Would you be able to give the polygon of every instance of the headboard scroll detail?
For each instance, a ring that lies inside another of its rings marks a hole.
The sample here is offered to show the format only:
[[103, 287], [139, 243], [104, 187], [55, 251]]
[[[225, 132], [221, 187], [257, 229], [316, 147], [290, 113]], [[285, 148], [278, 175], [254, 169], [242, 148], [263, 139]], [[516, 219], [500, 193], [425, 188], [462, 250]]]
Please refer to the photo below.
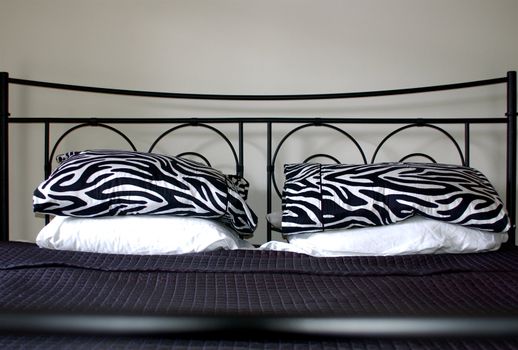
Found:
[[[160, 135], [156, 139], [149, 148], [148, 152], [153, 152], [157, 144], [164, 138], [168, 135], [177, 131], [184, 128], [191, 127], [200, 127], [205, 128], [212, 131], [222, 139], [228, 146], [232, 154], [235, 164], [236, 171], [236, 175], [243, 176], [242, 153], [242, 141], [240, 135], [239, 147], [239, 151], [242, 158], [238, 157], [238, 152], [236, 152], [236, 149], [228, 137], [220, 130], [212, 126], [205, 123], [201, 123], [194, 119], [191, 123], [185, 123], [171, 128], [165, 131]], [[177, 155], [178, 156], [192, 155], [201, 159], [208, 165], [210, 165], [209, 160], [204, 156], [197, 152], [184, 152]]]
[[[44, 82], [10, 78], [7, 72], [0, 72], [0, 205], [2, 209], [0, 219], [0, 240], [7, 241], [9, 236], [9, 125], [15, 123], [35, 123], [44, 124], [48, 136], [50, 123], [73, 123], [79, 126], [69, 129], [68, 133], [85, 126], [100, 126], [111, 130], [127, 139], [124, 134], [112, 129], [111, 124], [172, 124], [177, 125], [164, 132], [150, 149], [151, 151], [159, 140], [169, 133], [188, 126], [201, 126], [212, 130], [222, 137], [232, 150], [238, 174], [243, 174], [244, 155], [243, 150], [243, 126], [255, 124], [267, 125], [267, 212], [272, 208], [272, 192], [280, 192], [274, 179], [275, 163], [277, 156], [287, 137], [303, 128], [316, 127], [330, 128], [351, 140], [362, 156], [363, 161], [367, 163], [365, 152], [357, 141], [343, 129], [343, 125], [350, 124], [364, 125], [369, 124], [394, 124], [405, 125], [385, 137], [374, 152], [371, 162], [376, 160], [378, 152], [388, 139], [403, 130], [413, 127], [427, 127], [439, 131], [453, 142], [463, 164], [469, 165], [469, 155], [470, 126], [474, 124], [504, 124], [506, 128], [506, 203], [512, 221], [509, 244], [514, 244], [516, 197], [516, 120], [517, 116], [516, 79], [516, 72], [510, 71], [505, 77], [459, 83], [400, 89], [345, 93], [288, 95], [233, 95], [191, 94], [113, 89]], [[235, 118], [222, 117], [204, 118], [101, 118], [94, 119], [66, 117], [54, 118], [11, 117], [9, 111], [9, 84], [25, 85], [34, 87], [105, 94], [148, 97], [236, 101], [272, 101], [334, 99], [347, 99], [415, 94], [461, 89], [500, 84], [504, 84], [506, 88], [506, 96], [505, 117], [473, 118], [381, 118], [343, 117], [321, 118], [278, 118], [274, 117], [260, 118], [255, 117]], [[452, 135], [438, 125], [459, 124], [465, 126], [464, 153]], [[218, 129], [213, 126], [222, 123], [237, 125], [239, 145], [236, 150], [228, 138]], [[299, 125], [286, 134], [283, 140], [273, 148], [272, 135], [273, 127], [279, 124]], [[326, 157], [335, 162], [340, 158], [318, 152], [306, 158], [306, 162], [319, 157]], [[423, 153], [411, 153], [401, 159], [419, 156], [434, 162], [434, 159]], [[50, 152], [47, 146], [45, 153], [45, 163], [49, 161], [51, 153], [55, 153], [55, 149]], [[271, 234], [268, 230], [267, 240], [271, 239]], [[47, 135], [46, 145], [49, 145]]]
[[[281, 192], [279, 189], [277, 182], [275, 178], [276, 161], [280, 151], [287, 140], [298, 131], [311, 127], [317, 127], [328, 128], [338, 132], [338, 133], [352, 141], [356, 148], [360, 154], [365, 164], [367, 163], [367, 159], [365, 155], [364, 151], [357, 140], [347, 132], [340, 128], [334, 125], [327, 123], [320, 123], [320, 120], [316, 120], [314, 123], [310, 123], [299, 126], [286, 133], [277, 145], [273, 154], [272, 160], [270, 164], [270, 168], [272, 172], [271, 176], [271, 180], [273, 184], [275, 190], [278, 196], [281, 197]], [[304, 162], [306, 162], [312, 159], [319, 157], [329, 158], [330, 159], [337, 163], [341, 163], [337, 158], [327, 154], [321, 153], [317, 153], [319, 154], [314, 154], [308, 157]]]
[[[448, 132], [442, 128], [431, 124], [419, 122], [413, 124], [407, 125], [399, 128], [395, 130], [390, 133], [380, 142], [375, 150], [371, 159], [371, 163], [375, 162], [379, 151], [386, 142], [395, 135], [405, 130], [412, 128], [419, 128], [424, 127], [431, 128], [440, 132], [446, 136], [454, 145], [459, 155], [461, 162], [461, 164], [467, 166], [466, 158], [460, 147], [458, 143], [452, 135]], [[433, 162], [437, 162], [432, 157], [426, 154], [422, 153], [412, 153], [402, 158], [401, 162], [402, 161], [411, 157], [416, 156], [420, 156], [425, 158]], [[465, 138], [469, 140], [469, 128], [465, 132]], [[466, 143], [466, 153], [469, 153], [469, 143]]]
[[[45, 177], [48, 177], [50, 174], [52, 161], [53, 161], [56, 154], [57, 149], [61, 143], [68, 135], [77, 130], [82, 128], [91, 127], [99, 127], [107, 129], [121, 136], [129, 145], [133, 151], [137, 150], [135, 146], [128, 136], [116, 128], [105, 124], [96, 122], [94, 123], [89, 122], [87, 123], [83, 123], [75, 126], [62, 133], [55, 143], [46, 161], [45, 168]], [[48, 141], [46, 139], [46, 144]], [[48, 147], [45, 148], [48, 149]]]

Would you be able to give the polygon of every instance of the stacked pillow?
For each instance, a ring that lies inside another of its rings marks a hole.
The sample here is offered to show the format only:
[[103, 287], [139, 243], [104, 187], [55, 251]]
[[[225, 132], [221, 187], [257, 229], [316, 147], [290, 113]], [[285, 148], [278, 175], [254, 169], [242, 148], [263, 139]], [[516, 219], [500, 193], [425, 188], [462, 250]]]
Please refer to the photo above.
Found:
[[[498, 249], [507, 238], [510, 222], [503, 203], [493, 186], [482, 173], [470, 167], [442, 164], [418, 163], [383, 163], [358, 165], [302, 163], [285, 165], [285, 181], [282, 198], [282, 213], [278, 215], [277, 223], [291, 250], [319, 256], [356, 255], [384, 255], [426, 253], [457, 253]], [[62, 163], [33, 193], [34, 212], [57, 215], [40, 233], [36, 241], [41, 247], [111, 253], [162, 254], [196, 252], [222, 248], [227, 249], [254, 248], [238, 236], [251, 237], [257, 225], [257, 218], [246, 202], [248, 183], [241, 177], [224, 175], [220, 171], [191, 160], [157, 154], [123, 151], [100, 150], [68, 153], [59, 157]], [[286, 250], [281, 242], [269, 242], [263, 247]]]
[[[183, 158], [150, 153], [108, 150], [72, 152], [60, 157], [62, 162], [49, 178], [42, 182], [34, 192], [33, 207], [35, 212], [66, 217], [57, 221], [55, 231], [62, 226], [59, 222], [80, 220], [83, 226], [89, 219], [93, 222], [99, 222], [99, 231], [106, 227], [110, 217], [121, 226], [121, 220], [132, 219], [133, 225], [138, 226], [135, 219], [145, 222], [144, 227], [155, 228], [151, 222], [155, 219], [163, 224], [165, 219], [176, 222], [181, 226], [187, 222], [184, 218], [190, 218], [189, 225], [200, 220], [215, 222], [212, 231], [219, 238], [222, 228], [226, 230], [233, 246], [242, 246], [237, 234], [247, 237], [252, 236], [257, 224], [257, 218], [245, 201], [248, 188], [246, 180], [236, 176], [226, 176], [219, 171], [203, 164]], [[176, 229], [166, 230], [168, 235], [181, 234], [174, 231], [186, 233], [175, 224]], [[150, 230], [142, 229], [142, 238]], [[47, 238], [37, 242], [49, 242], [47, 229]], [[125, 230], [121, 229], [120, 234], [123, 240]]]
[[[429, 163], [384, 163], [355, 165], [302, 163], [285, 165], [285, 182], [282, 199], [282, 218], [281, 231], [290, 242], [315, 241], [317, 236], [322, 237], [329, 232], [337, 239], [336, 233], [343, 229], [350, 239], [350, 229], [367, 228], [378, 228], [374, 230], [356, 230], [358, 234], [372, 234], [372, 247], [377, 246], [385, 231], [394, 230], [394, 224], [415, 216], [420, 216], [420, 222], [433, 220], [436, 234], [452, 236], [452, 225], [474, 232], [473, 237], [487, 237], [491, 244], [490, 249], [497, 249], [500, 243], [507, 239], [506, 231], [510, 229], [510, 221], [502, 201], [494, 188], [484, 175], [475, 169], [463, 166]], [[428, 226], [424, 224], [415, 227], [417, 237], [423, 232], [429, 232]], [[405, 235], [401, 235], [401, 242], [392, 241], [387, 244], [406, 246]], [[370, 254], [369, 245], [365, 245], [364, 251], [356, 253]], [[438, 247], [449, 251], [453, 247]], [[372, 252], [380, 253], [379, 247]], [[442, 244], [442, 237], [437, 244]], [[317, 235], [310, 235], [317, 232], [321, 232]], [[495, 241], [495, 234], [499, 235]]]

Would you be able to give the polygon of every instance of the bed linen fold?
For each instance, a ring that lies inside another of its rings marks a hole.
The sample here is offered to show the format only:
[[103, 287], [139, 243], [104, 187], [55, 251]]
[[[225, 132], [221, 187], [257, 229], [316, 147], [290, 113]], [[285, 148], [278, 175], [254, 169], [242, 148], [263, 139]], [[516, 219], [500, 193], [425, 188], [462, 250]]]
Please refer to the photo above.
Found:
[[423, 275], [459, 272], [518, 272], [518, 250], [493, 252], [478, 254], [455, 254], [346, 257], [319, 258], [297, 253], [274, 251], [246, 250], [221, 250], [203, 253], [154, 256], [102, 254], [44, 249], [30, 243], [12, 242], [8, 243], [0, 242], [0, 270], [42, 267], [66, 267], [106, 271], [200, 272], [211, 273], [290, 273], [345, 276], [380, 275]]

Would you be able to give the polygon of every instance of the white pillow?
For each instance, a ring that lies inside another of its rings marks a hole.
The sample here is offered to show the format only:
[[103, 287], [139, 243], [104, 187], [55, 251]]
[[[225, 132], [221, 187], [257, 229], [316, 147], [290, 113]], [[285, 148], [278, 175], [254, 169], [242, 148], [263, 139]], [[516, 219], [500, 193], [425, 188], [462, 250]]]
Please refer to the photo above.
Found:
[[43, 248], [89, 252], [120, 254], [157, 255], [190, 253], [222, 249], [253, 249], [253, 245], [246, 241], [239, 238], [234, 231], [217, 221], [199, 218], [160, 216], [131, 215], [127, 216], [88, 218], [81, 218], [57, 216], [37, 234], [36, 244]]
[[431, 254], [446, 253], [466, 253], [496, 250], [508, 239], [508, 235], [504, 233], [492, 233], [438, 221], [419, 216], [415, 216], [404, 221], [391, 225], [351, 229], [332, 230], [321, 232], [292, 235], [288, 236], [289, 243], [277, 242], [269, 242], [261, 246], [261, 249], [292, 251], [315, 256], [342, 256], [375, 255]]

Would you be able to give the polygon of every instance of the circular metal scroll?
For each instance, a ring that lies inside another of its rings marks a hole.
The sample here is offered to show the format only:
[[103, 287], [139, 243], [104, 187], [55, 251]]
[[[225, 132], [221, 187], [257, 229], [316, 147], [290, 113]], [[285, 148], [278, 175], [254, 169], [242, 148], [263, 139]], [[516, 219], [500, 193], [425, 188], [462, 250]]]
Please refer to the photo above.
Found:
[[47, 160], [49, 167], [53, 159], [58, 146], [63, 140], [67, 136], [74, 131], [86, 127], [99, 127], [107, 129], [119, 135], [129, 144], [133, 151], [137, 150], [131, 140], [123, 133], [119, 130], [111, 126], [105, 124], [99, 123], [101, 124], [95, 123], [96, 124], [88, 123], [84, 123], [75, 126], [69, 129], [61, 135], [55, 143], [48, 160]]
[[[281, 193], [277, 184], [275, 177], [275, 166], [276, 160], [280, 150], [285, 142], [290, 136], [299, 131], [306, 128], [311, 127], [322, 127], [329, 128], [338, 132], [352, 141], [360, 153], [365, 164], [367, 163], [367, 159], [362, 148], [355, 138], [345, 131], [333, 125], [328, 124], [324, 123], [309, 123], [297, 127], [293, 129], [284, 136], [278, 144], [273, 156], [271, 163], [271, 171], [270, 176], [275, 190], [279, 197], [282, 197]], [[332, 156], [325, 154], [316, 154], [308, 157], [304, 162], [305, 162], [318, 157], [322, 157], [329, 158], [337, 163], [341, 163], [338, 159]]]
[[337, 164], [341, 163], [340, 162], [337, 158], [327, 154], [315, 154], [311, 156], [310, 156], [303, 161], [303, 163], [307, 163], [312, 160], [316, 158], [325, 158], [329, 159], [333, 161]]
[[399, 162], [403, 162], [410, 158], [415, 157], [420, 157], [428, 159], [429, 161], [433, 163], [437, 163], [437, 162], [434, 158], [429, 155], [422, 153], [413, 153], [409, 154], [400, 159]]
[[[459, 145], [452, 135], [443, 129], [437, 126], [431, 124], [423, 123], [416, 123], [414, 124], [410, 124], [399, 128], [395, 130], [386, 136], [378, 145], [371, 159], [371, 163], [374, 163], [377, 155], [379, 151], [386, 141], [396, 134], [404, 130], [415, 127], [426, 127], [434, 129], [440, 132], [446, 136], [454, 145], [458, 153], [461, 160], [461, 165], [466, 165], [464, 155]], [[422, 153], [412, 153], [402, 158], [401, 162], [402, 161], [410, 157], [415, 156], [419, 156], [424, 157], [430, 160], [435, 163], [437, 162], [430, 156], [426, 154]]]
[[[152, 152], [155, 147], [163, 138], [169, 134], [174, 132], [180, 129], [188, 127], [201, 127], [206, 128], [214, 132], [224, 140], [229, 147], [233, 155], [236, 166], [236, 174], [239, 173], [239, 162], [236, 150], [231, 142], [221, 131], [214, 127], [206, 124], [200, 123], [186, 123], [171, 128], [162, 133], [151, 145], [148, 152]], [[176, 155], [180, 157], [187, 155], [193, 155], [202, 159], [203, 159], [206, 164], [210, 166], [210, 163], [207, 158], [200, 154], [196, 152], [186, 152]]]

